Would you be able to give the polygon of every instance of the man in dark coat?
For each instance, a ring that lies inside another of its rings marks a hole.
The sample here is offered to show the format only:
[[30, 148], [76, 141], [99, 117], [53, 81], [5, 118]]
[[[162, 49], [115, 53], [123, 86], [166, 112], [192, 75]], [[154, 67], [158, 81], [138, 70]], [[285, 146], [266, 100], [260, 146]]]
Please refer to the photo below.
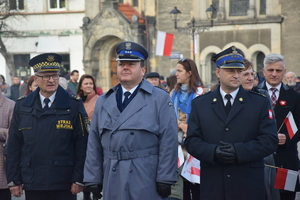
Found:
[[19, 90], [20, 84], [20, 78], [18, 76], [14, 76], [13, 79], [13, 86], [12, 84], [10, 88], [11, 92], [11, 98], [13, 101], [17, 101], [17, 100], [20, 96]]
[[87, 142], [87, 126], [88, 122], [86, 113], [82, 101], [75, 96], [71, 96], [59, 85], [59, 67], [62, 59], [60, 55], [52, 53], [47, 53], [36, 56], [30, 60], [29, 65], [34, 68], [35, 76], [35, 81], [39, 87], [32, 93], [18, 100], [14, 110], [12, 122], [10, 127], [7, 147], [6, 152], [6, 172], [8, 185], [13, 196], [20, 197], [24, 188], [26, 200], [39, 200], [44, 199], [67, 200], [71, 200], [74, 194], [83, 191], [83, 171]]
[[243, 62], [243, 52], [233, 46], [212, 57], [217, 66], [216, 73], [220, 81], [220, 86], [215, 90], [198, 97], [192, 101], [192, 109], [188, 123], [187, 137], [185, 141], [185, 145], [187, 150], [191, 155], [200, 160], [201, 165], [200, 188], [200, 199], [219, 200], [234, 200], [238, 199], [249, 200], [264, 200], [264, 163], [263, 158], [276, 150], [278, 140], [276, 134], [276, 124], [272, 112], [269, 100], [265, 97], [259, 94], [244, 90], [241, 86], [240, 77], [244, 67]]
[[[278, 147], [274, 156], [276, 166], [297, 171], [298, 171], [299, 162], [297, 148], [297, 142], [300, 141], [300, 135], [299, 131], [295, 134], [291, 140], [288, 134], [287, 129], [283, 122], [289, 112], [293, 113], [293, 117], [298, 128], [298, 131], [300, 128], [300, 94], [293, 89], [282, 83], [283, 78], [286, 71], [284, 56], [272, 53], [266, 56], [264, 60], [264, 66], [263, 71], [266, 81], [259, 85], [258, 88], [262, 88], [268, 91], [272, 102], [272, 98], [274, 99], [273, 104], [277, 125], [277, 129], [279, 141]], [[294, 192], [280, 190], [281, 200], [294, 200], [295, 198], [296, 191], [300, 191], [299, 182], [297, 180], [296, 189]]]

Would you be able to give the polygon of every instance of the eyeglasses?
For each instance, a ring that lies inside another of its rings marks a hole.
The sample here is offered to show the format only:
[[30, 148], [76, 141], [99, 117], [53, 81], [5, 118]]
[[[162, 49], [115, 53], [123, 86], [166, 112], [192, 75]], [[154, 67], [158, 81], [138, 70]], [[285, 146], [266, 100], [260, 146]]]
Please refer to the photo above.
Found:
[[243, 73], [242, 76], [247, 77], [253, 77], [255, 79], [257, 76], [256, 72], [245, 72], [247, 73]]
[[42, 79], [46, 81], [50, 80], [50, 78], [51, 76], [53, 80], [58, 80], [59, 78], [59, 74], [54, 74], [50, 75], [45, 75], [39, 76], [41, 75], [36, 75], [37, 77], [41, 77]]

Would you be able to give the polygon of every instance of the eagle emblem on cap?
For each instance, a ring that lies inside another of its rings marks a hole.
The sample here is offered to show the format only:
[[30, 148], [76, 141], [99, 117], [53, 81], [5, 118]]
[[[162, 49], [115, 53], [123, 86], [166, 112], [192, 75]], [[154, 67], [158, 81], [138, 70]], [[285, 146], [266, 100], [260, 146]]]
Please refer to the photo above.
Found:
[[55, 60], [54, 55], [48, 55], [47, 61], [52, 62]]
[[234, 54], [238, 54], [238, 53], [235, 46], [232, 46], [232, 51], [233, 49], [232, 53]]
[[131, 50], [131, 44], [132, 43], [128, 42], [124, 45], [126, 45], [126, 50]]

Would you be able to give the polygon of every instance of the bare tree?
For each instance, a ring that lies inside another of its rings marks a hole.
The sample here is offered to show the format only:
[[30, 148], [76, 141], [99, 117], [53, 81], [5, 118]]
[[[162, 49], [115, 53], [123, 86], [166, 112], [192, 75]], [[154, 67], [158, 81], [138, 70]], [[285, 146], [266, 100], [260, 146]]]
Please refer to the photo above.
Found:
[[16, 70], [14, 64], [13, 54], [8, 52], [3, 40], [4, 37], [20, 37], [20, 34], [9, 25], [8, 21], [12, 18], [16, 18], [17, 16], [21, 17], [25, 17], [25, 15], [21, 14], [21, 13], [15, 10], [11, 12], [9, 5], [8, 0], [0, 0], [0, 52], [5, 59], [7, 65], [9, 69], [9, 73], [11, 77], [15, 76]]

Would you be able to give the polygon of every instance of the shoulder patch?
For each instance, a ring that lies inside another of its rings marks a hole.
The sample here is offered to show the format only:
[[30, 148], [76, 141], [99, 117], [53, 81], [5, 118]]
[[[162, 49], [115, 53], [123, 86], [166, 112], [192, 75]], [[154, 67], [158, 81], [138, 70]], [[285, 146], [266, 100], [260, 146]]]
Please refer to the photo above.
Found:
[[74, 99], [79, 100], [81, 98], [79, 96], [73, 95], [69, 95]]
[[263, 94], [258, 92], [252, 91], [248, 91], [250, 92], [257, 95], [264, 97], [265, 97], [267, 96]]
[[26, 98], [28, 96], [22, 96], [17, 99], [20, 100]]

